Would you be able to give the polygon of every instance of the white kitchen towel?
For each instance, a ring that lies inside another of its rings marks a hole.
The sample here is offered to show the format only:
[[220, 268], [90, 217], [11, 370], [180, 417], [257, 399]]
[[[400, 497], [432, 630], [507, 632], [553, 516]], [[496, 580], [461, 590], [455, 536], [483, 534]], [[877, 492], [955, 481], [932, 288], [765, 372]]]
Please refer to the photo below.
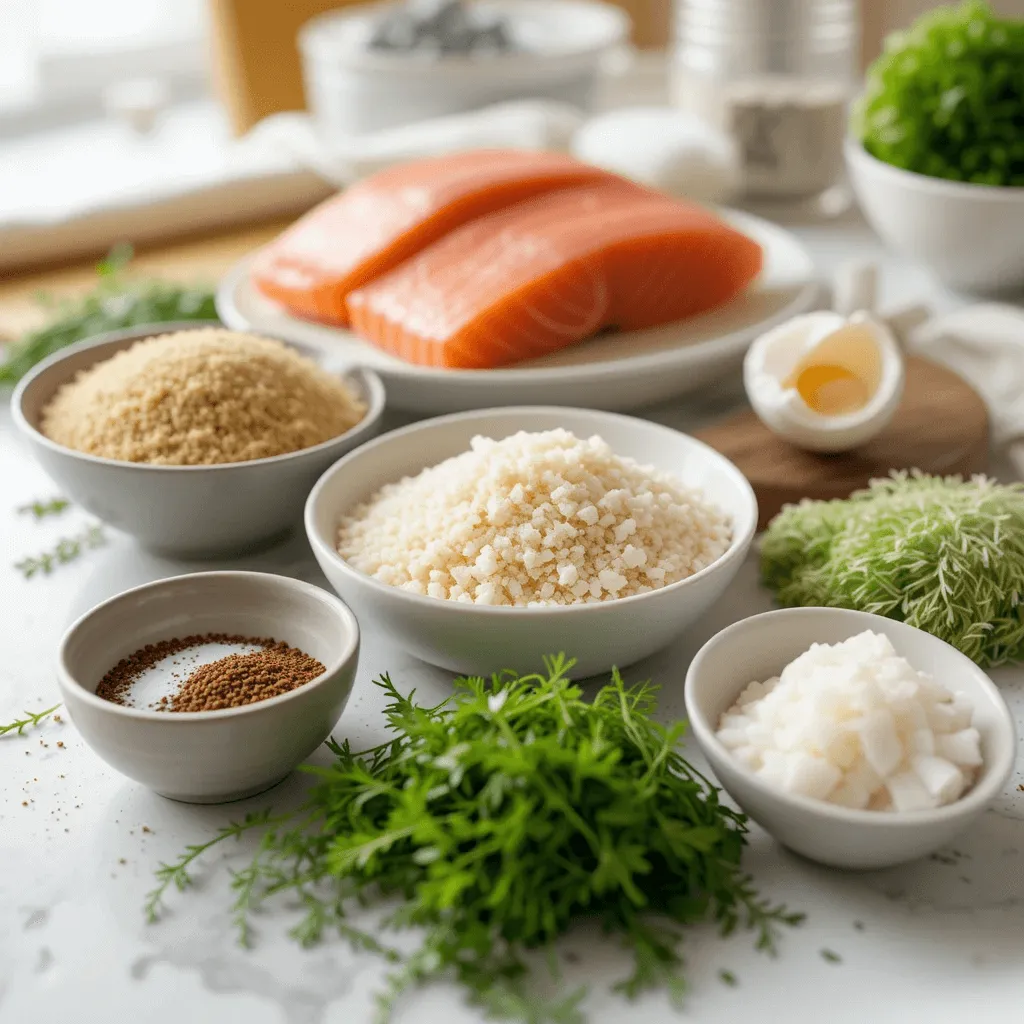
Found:
[[993, 446], [1005, 450], [1019, 476], [1024, 478], [1024, 307], [993, 303], [970, 306], [934, 317], [910, 331], [906, 338], [907, 350], [951, 368], [970, 383], [987, 403], [991, 421]]
[[498, 104], [471, 111], [423, 121], [350, 138], [329, 140], [322, 138], [311, 115], [303, 113], [284, 113], [268, 116], [251, 130], [250, 136], [291, 156], [339, 187], [398, 162], [437, 156], [471, 148], [510, 148], [566, 151], [585, 117], [579, 110], [567, 104], [544, 100], [524, 100]]

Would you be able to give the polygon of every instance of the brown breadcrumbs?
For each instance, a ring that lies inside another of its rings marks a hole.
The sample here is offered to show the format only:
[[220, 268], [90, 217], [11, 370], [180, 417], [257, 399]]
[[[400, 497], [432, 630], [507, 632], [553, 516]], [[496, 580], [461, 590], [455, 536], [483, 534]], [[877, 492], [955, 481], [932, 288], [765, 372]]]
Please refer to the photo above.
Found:
[[325, 671], [323, 664], [300, 650], [270, 638], [254, 638], [237, 635], [212, 633], [171, 639], [148, 645], [121, 661], [103, 677], [95, 691], [98, 697], [130, 707], [128, 696], [133, 684], [143, 672], [169, 656], [208, 644], [243, 644], [261, 649], [247, 654], [233, 654], [198, 667], [185, 678], [174, 695], [162, 698], [156, 706], [157, 710], [173, 712], [195, 712], [237, 707], [284, 694], [315, 679]]
[[84, 370], [60, 388], [41, 414], [41, 431], [53, 441], [73, 449], [113, 460], [162, 465], [213, 465], [273, 457], [317, 445], [347, 432], [366, 416], [366, 404], [345, 381], [281, 342], [219, 328], [201, 328], [145, 339]]

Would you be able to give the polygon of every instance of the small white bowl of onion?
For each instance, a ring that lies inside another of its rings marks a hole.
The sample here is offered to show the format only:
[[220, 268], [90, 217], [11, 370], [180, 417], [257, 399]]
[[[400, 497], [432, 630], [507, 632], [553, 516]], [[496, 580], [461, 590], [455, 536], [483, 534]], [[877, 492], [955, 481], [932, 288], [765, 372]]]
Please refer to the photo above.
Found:
[[[1003, 789], [1013, 769], [1016, 747], [1015, 721], [992, 680], [967, 657], [937, 637], [900, 622], [848, 609], [797, 608], [763, 613], [732, 624], [705, 644], [691, 663], [685, 683], [685, 700], [692, 732], [724, 789], [745, 813], [786, 847], [815, 861], [840, 868], [871, 869], [896, 865], [934, 852], [967, 827]], [[810, 651], [813, 645], [843, 645]]]

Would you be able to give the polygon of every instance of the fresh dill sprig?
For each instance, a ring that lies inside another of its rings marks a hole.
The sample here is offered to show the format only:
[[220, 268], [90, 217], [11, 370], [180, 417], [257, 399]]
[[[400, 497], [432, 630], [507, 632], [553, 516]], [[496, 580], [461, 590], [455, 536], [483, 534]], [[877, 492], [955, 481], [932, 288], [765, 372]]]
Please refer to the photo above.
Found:
[[274, 822], [271, 809], [266, 809], [262, 811], [246, 814], [241, 822], [233, 822], [219, 830], [216, 835], [205, 843], [187, 846], [183, 854], [172, 864], [161, 863], [155, 873], [159, 884], [147, 894], [144, 907], [147, 920], [153, 922], [158, 919], [166, 892], [172, 885], [181, 892], [193, 882], [189, 870], [192, 863], [213, 847], [226, 839], [239, 837], [245, 833], [256, 828], [266, 827]]
[[1024, 659], [1024, 484], [1003, 485], [981, 476], [965, 481], [958, 477], [942, 478], [916, 473], [897, 473], [844, 500], [805, 502], [785, 508], [769, 525], [762, 543], [762, 577], [784, 606], [822, 606], [852, 608], [903, 621], [942, 638], [983, 667]]
[[98, 548], [106, 543], [106, 536], [100, 524], [92, 524], [79, 534], [60, 539], [52, 550], [43, 552], [36, 556], [27, 557], [15, 563], [15, 568], [19, 570], [27, 580], [40, 573], [46, 575], [50, 574], [56, 566], [70, 562], [79, 557], [86, 550]]
[[70, 507], [71, 502], [61, 497], [55, 497], [46, 501], [37, 500], [16, 509], [19, 514], [30, 514], [37, 522], [49, 516], [55, 516], [60, 514]]
[[[711, 920], [726, 934], [740, 926], [755, 932], [757, 948], [773, 953], [779, 929], [802, 918], [759, 897], [739, 864], [746, 833], [745, 818], [719, 801], [719, 793], [677, 750], [685, 725], [662, 726], [653, 719], [657, 689], [647, 683], [627, 687], [617, 671], [590, 702], [567, 676], [574, 662], [560, 656], [546, 660], [545, 673], [457, 679], [453, 696], [435, 707], [419, 706], [384, 676], [376, 683], [384, 692], [391, 740], [361, 753], [330, 740], [331, 766], [307, 769], [318, 778], [306, 805], [290, 817], [252, 816], [186, 851], [174, 865], [162, 865], [145, 911], [154, 920], [168, 886], [186, 887], [195, 860], [221, 841], [262, 825], [264, 835], [250, 867], [233, 874], [234, 910], [242, 941], [250, 941], [246, 917], [273, 895], [297, 898], [304, 914], [291, 935], [306, 945], [334, 932], [356, 948], [380, 953], [394, 964], [377, 1004], [377, 1022], [388, 1022], [398, 997], [411, 988], [442, 976], [453, 977], [485, 1015], [537, 1024], [582, 1024], [582, 990], [541, 1000], [531, 979], [532, 952], [551, 954], [553, 942], [583, 919], [595, 920], [632, 951], [633, 971], [613, 987], [630, 999], [655, 986], [680, 1000], [686, 990], [680, 946], [686, 926]], [[349, 920], [351, 910], [401, 897], [398, 908], [386, 910], [377, 930], [417, 929], [424, 941], [413, 955], [401, 955]]]
[[26, 728], [32, 728], [37, 726], [61, 707], [60, 703], [38, 713], [23, 711], [25, 718], [0, 726], [0, 737], [14, 731], [20, 737]]

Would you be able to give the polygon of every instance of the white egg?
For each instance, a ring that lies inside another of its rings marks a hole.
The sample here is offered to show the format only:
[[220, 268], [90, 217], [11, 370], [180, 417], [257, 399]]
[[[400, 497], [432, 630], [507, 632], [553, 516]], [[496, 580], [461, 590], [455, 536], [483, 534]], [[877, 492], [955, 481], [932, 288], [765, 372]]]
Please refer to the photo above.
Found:
[[797, 447], [818, 452], [848, 451], [866, 442], [886, 428], [897, 408], [903, 392], [905, 373], [903, 356], [888, 327], [861, 311], [848, 317], [822, 310], [793, 318], [756, 339], [749, 349], [744, 364], [744, 387], [756, 414], [769, 429]]

